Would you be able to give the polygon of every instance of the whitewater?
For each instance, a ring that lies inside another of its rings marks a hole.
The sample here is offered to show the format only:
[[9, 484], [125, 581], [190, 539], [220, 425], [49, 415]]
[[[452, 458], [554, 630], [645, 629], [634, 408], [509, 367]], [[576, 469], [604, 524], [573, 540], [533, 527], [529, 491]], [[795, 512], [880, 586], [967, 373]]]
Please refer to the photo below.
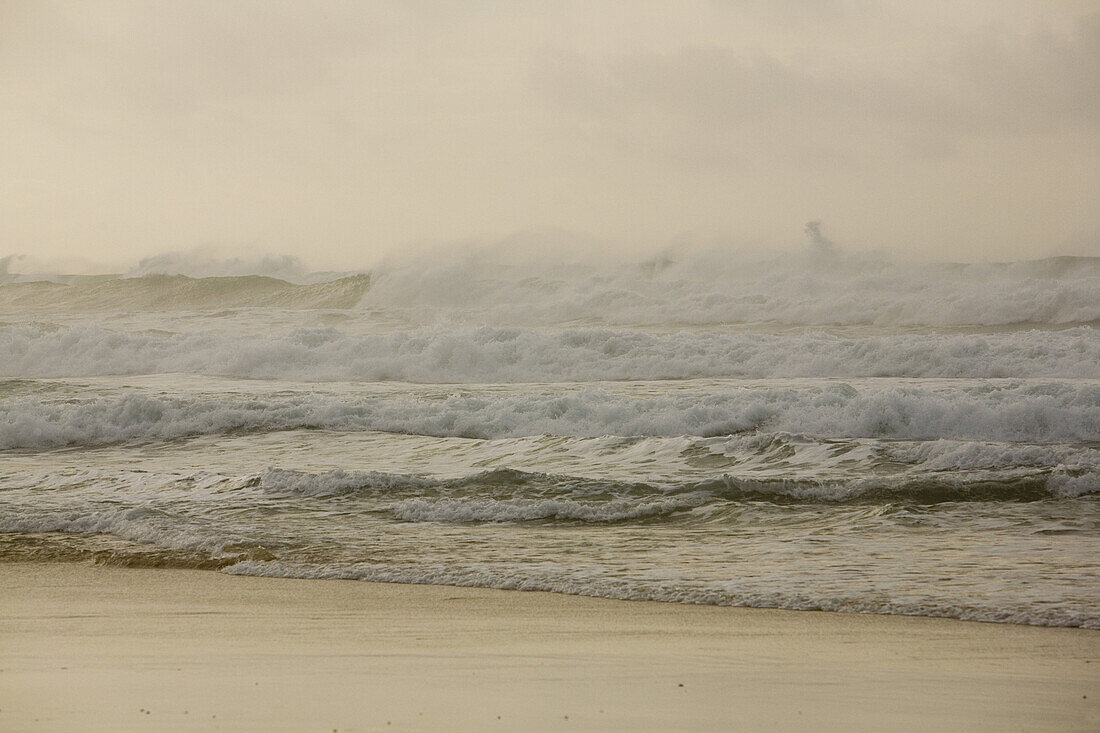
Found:
[[390, 262], [364, 272], [310, 273], [291, 259], [188, 270], [156, 257], [124, 276], [25, 275], [0, 269], [0, 560], [85, 561], [132, 566], [205, 568], [235, 574], [463, 585], [693, 603], [935, 616], [1100, 629], [1100, 258], [1064, 257], [1005, 263], [917, 263], [813, 249], [754, 259], [719, 250], [670, 250], [648, 259], [570, 258], [500, 247]]

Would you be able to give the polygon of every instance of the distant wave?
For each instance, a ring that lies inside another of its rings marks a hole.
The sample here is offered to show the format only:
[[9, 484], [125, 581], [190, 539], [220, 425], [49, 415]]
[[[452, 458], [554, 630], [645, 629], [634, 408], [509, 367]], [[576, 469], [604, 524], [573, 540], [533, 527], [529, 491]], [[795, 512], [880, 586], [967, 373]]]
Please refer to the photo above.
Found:
[[[240, 307], [323, 308], [384, 312], [413, 325], [455, 324], [703, 327], [732, 324], [898, 328], [1046, 327], [1100, 324], [1100, 258], [1067, 257], [999, 264], [912, 264], [865, 256], [793, 256], [750, 262], [731, 253], [671, 253], [646, 262], [591, 263], [511, 261], [496, 254], [448, 254], [404, 264], [379, 267], [372, 272], [303, 286], [259, 275], [193, 278], [179, 275], [77, 279], [64, 282], [10, 282], [0, 286], [0, 311], [57, 313], [204, 310]], [[151, 262], [140, 273], [161, 265], [171, 272], [174, 261]], [[257, 270], [278, 271], [278, 263], [260, 261]], [[310, 282], [320, 275], [299, 275]]]
[[300, 329], [287, 333], [210, 333], [116, 332], [97, 327], [59, 327], [41, 325], [0, 325], [0, 377], [46, 377], [189, 372], [207, 375], [321, 381], [403, 381], [427, 383], [505, 383], [565, 381], [799, 377], [1005, 377], [1100, 378], [1100, 331], [1089, 327], [993, 334], [905, 334], [846, 338], [822, 333], [786, 334], [679, 332], [660, 335], [631, 330], [437, 327], [370, 335], [350, 335], [334, 328]]
[[686, 254], [674, 252], [646, 263], [599, 267], [498, 262], [494, 257], [453, 257], [376, 271], [374, 284], [363, 305], [401, 311], [409, 321], [539, 325], [555, 324], [701, 326], [746, 323], [896, 327], [939, 327], [1100, 324], [1100, 258], [1068, 257], [1000, 264], [911, 264], [869, 257], [790, 257], [754, 262], [720, 252]]
[[1100, 441], [1100, 384], [1012, 382], [957, 387], [917, 384], [871, 384], [857, 389], [843, 382], [806, 387], [724, 387], [645, 395], [621, 394], [599, 388], [541, 391], [411, 393], [353, 397], [316, 393], [246, 397], [166, 397], [133, 392], [116, 396], [78, 399], [15, 397], [6, 400], [0, 416], [0, 449], [106, 445], [131, 440], [166, 440], [198, 435], [302, 429], [363, 430], [443, 436], [492, 438], [550, 434], [564, 436], [717, 436], [764, 430], [824, 437], [864, 437], [918, 440], [953, 439], [1039, 443]]
[[129, 272], [129, 276], [170, 275], [184, 275], [194, 278], [229, 277], [259, 275], [297, 283], [310, 279], [310, 273], [297, 257], [286, 255], [265, 255], [250, 257], [219, 257], [216, 252], [198, 249], [189, 251], [176, 251], [164, 252], [141, 259]]
[[356, 306], [370, 286], [369, 275], [355, 275], [328, 282], [305, 285], [296, 285], [282, 280], [257, 275], [195, 278], [179, 275], [148, 275], [140, 277], [95, 279], [68, 284], [46, 281], [8, 283], [0, 286], [0, 309], [57, 313], [195, 310], [248, 307], [275, 307], [297, 309], [314, 309], [323, 308], [344, 309]]

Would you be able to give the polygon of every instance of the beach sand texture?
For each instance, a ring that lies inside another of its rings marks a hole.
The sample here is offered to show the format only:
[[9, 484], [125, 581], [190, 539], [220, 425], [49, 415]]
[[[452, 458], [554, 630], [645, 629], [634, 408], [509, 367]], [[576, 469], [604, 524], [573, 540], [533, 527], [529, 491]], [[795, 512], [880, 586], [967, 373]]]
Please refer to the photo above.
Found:
[[1087, 630], [976, 623], [937, 619], [676, 605], [470, 588], [238, 577], [205, 571], [125, 569], [76, 564], [0, 563], [0, 731], [220, 730], [245, 731], [493, 730], [890, 730], [1091, 731], [1100, 728], [1100, 632]]

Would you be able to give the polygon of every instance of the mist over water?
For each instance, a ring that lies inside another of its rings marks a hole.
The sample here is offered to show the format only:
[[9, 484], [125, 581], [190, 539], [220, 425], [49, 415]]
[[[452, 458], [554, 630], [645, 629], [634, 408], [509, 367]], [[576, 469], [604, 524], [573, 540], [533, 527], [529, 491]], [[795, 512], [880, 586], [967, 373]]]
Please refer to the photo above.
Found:
[[1100, 258], [1071, 257], [984, 264], [917, 262], [845, 253], [811, 221], [807, 246], [779, 255], [676, 246], [646, 257], [564, 255], [545, 245], [519, 242], [390, 260], [368, 270], [314, 273], [293, 257], [219, 258], [191, 253], [150, 257], [121, 275], [31, 277], [6, 258], [0, 265], [0, 557], [212, 568], [237, 573], [540, 589], [622, 598], [941, 616], [1100, 628]]

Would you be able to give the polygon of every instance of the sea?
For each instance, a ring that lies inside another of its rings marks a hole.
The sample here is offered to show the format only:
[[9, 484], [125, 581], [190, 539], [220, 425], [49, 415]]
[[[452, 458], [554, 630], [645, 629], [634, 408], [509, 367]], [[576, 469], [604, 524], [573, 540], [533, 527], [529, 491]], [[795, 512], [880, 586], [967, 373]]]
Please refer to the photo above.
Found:
[[365, 271], [314, 273], [272, 259], [250, 271], [241, 260], [203, 271], [83, 276], [0, 274], [0, 561], [79, 562], [131, 567], [206, 569], [229, 574], [535, 590], [632, 600], [938, 617], [1100, 629], [1100, 258], [1062, 257], [999, 263], [912, 262], [882, 255], [810, 250], [751, 258], [720, 249], [671, 249], [653, 258], [556, 256], [553, 246], [520, 256], [504, 245], [393, 261]]

